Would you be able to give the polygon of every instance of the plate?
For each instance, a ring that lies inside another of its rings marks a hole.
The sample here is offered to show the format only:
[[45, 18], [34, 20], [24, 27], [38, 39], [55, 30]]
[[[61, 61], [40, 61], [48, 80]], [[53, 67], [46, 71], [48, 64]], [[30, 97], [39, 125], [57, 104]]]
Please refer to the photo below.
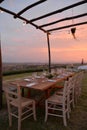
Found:
[[25, 86], [29, 87], [33, 87], [32, 86], [38, 83], [32, 82], [34, 83], [30, 83]]

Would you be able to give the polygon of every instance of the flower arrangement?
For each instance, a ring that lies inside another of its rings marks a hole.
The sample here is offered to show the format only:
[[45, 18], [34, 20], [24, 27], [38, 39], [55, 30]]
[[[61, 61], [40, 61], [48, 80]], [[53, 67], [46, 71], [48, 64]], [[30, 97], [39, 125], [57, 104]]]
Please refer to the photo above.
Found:
[[53, 78], [53, 75], [50, 73], [46, 75], [46, 78], [50, 79]]
[[50, 79], [53, 78], [57, 77], [59, 75], [56, 73], [48, 73], [46, 76], [46, 78]]

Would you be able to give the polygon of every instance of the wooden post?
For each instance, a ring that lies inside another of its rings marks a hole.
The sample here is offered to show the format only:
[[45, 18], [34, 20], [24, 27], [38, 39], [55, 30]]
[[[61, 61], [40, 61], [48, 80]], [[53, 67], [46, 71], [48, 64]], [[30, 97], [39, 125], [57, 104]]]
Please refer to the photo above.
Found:
[[51, 57], [50, 48], [49, 35], [47, 32], [47, 40], [48, 46], [48, 50], [49, 62], [49, 67], [48, 70], [49, 68], [49, 73], [51, 73]]
[[0, 110], [2, 107], [2, 61], [1, 48], [1, 35], [0, 37]]

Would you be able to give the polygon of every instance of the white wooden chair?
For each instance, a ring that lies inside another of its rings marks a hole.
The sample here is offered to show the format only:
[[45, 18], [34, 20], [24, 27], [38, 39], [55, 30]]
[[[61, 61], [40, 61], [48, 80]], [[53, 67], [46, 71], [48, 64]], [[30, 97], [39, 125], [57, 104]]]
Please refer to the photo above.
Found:
[[62, 96], [61, 94], [59, 95], [55, 94], [51, 96], [47, 99], [46, 98], [45, 105], [45, 121], [47, 121], [47, 119], [48, 115], [62, 117], [63, 119], [64, 126], [67, 126], [67, 120], [66, 122], [67, 115], [69, 119], [68, 101], [68, 88], [67, 90], [68, 84], [66, 80], [65, 82]]
[[[71, 111], [71, 107], [75, 108], [73, 107], [75, 107], [74, 94], [75, 80], [74, 76], [72, 77], [70, 77], [67, 82], [67, 87], [68, 91], [67, 89], [68, 93], [68, 107], [70, 113]], [[59, 94], [63, 95], [63, 92], [64, 86], [63, 89], [61, 89], [60, 91], [54, 92], [58, 95], [61, 95]]]
[[[9, 86], [4, 88], [5, 96], [6, 94], [7, 104], [8, 109], [9, 121], [9, 126], [12, 126], [12, 116], [16, 117], [17, 119], [18, 117], [18, 130], [21, 130], [21, 121], [22, 121], [27, 118], [33, 115], [35, 121], [36, 119], [35, 105], [35, 101], [34, 100], [22, 97], [21, 96], [21, 90], [19, 85], [17, 85], [17, 86], [13, 84], [9, 84]], [[11, 88], [15, 88], [14, 90], [16, 91], [12, 91]]]
[[69, 93], [68, 102], [69, 108], [69, 112], [71, 112], [71, 108], [73, 107], [74, 108], [75, 107], [74, 94], [75, 81], [74, 76], [70, 78], [69, 77], [68, 86], [68, 93], [69, 91], [68, 95]]
[[80, 72], [76, 74], [75, 89], [74, 93], [75, 97], [74, 96], [75, 100], [74, 98], [76, 105], [81, 94], [82, 85], [82, 81], [84, 74], [83, 72]]

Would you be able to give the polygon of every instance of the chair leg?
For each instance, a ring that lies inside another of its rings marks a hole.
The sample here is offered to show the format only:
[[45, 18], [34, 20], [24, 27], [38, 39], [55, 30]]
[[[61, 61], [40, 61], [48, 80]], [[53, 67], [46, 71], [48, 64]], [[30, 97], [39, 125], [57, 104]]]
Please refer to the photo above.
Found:
[[73, 108], [75, 108], [74, 97], [73, 100], [72, 104]]
[[8, 105], [8, 110], [9, 120], [9, 124], [10, 128], [12, 125], [12, 121], [11, 108], [10, 107], [12, 106]]
[[67, 114], [68, 120], [70, 117], [70, 113], [69, 108], [70, 110], [69, 98], [67, 100]]
[[75, 108], [75, 104], [74, 95], [74, 90], [73, 93], [72, 97], [73, 99], [72, 104], [73, 108]]
[[[70, 116], [71, 109], [70, 104], [70, 97], [68, 97], [67, 104], [68, 111], [67, 114], [68, 112], [68, 117], [71, 117]], [[70, 118], [68, 118], [68, 119], [69, 119]]]
[[47, 121], [48, 113], [48, 104], [46, 100], [45, 104], [46, 108], [45, 106], [45, 123]]
[[9, 113], [9, 125], [11, 128], [12, 124], [12, 117]]
[[19, 112], [18, 121], [18, 130], [21, 130], [21, 118], [22, 112], [20, 111], [22, 111], [19, 107], [18, 112], [19, 110], [18, 114]]
[[67, 113], [63, 112], [63, 120], [64, 126], [67, 126], [66, 118], [66, 114]]
[[19, 116], [18, 121], [18, 130], [21, 130], [21, 120]]
[[69, 108], [67, 111], [67, 117], [69, 120], [70, 117]]
[[35, 105], [35, 101], [33, 101], [33, 117], [35, 121], [36, 119], [36, 112]]

